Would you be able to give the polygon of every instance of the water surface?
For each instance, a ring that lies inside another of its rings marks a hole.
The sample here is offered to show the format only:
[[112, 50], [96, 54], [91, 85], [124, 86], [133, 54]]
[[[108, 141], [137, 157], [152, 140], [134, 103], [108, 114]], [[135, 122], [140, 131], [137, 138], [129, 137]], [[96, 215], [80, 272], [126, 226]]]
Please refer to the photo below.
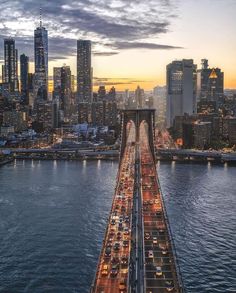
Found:
[[[0, 168], [0, 292], [8, 293], [35, 292], [73, 292], [84, 293], [88, 292], [93, 279], [111, 205], [118, 164], [114, 162], [96, 161], [86, 162], [18, 161]], [[236, 192], [236, 168], [206, 165], [162, 164], [158, 169], [167, 209], [174, 237], [186, 291], [192, 293], [236, 292]]]

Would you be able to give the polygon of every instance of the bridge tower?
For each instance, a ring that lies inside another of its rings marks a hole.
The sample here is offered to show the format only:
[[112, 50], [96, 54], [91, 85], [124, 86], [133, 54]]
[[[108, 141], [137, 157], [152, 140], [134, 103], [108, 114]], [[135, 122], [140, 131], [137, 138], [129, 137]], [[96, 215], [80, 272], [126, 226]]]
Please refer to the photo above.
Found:
[[120, 158], [124, 157], [123, 156], [127, 140], [127, 126], [128, 122], [132, 121], [135, 125], [136, 133], [136, 142], [139, 142], [140, 124], [144, 121], [147, 123], [148, 127], [148, 131], [149, 143], [154, 162], [156, 161], [155, 158], [155, 149], [154, 145], [155, 133], [155, 109], [132, 109], [128, 110], [123, 110], [121, 114], [121, 143]]

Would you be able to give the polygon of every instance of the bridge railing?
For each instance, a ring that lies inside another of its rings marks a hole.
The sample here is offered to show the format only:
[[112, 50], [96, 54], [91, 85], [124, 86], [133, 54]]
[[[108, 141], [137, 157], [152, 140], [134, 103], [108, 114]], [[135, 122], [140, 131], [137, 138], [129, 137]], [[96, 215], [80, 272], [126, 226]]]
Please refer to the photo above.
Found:
[[[99, 273], [99, 269], [102, 259], [103, 253], [105, 248], [104, 245], [106, 240], [108, 236], [109, 227], [109, 223], [106, 227], [106, 228], [101, 251], [99, 257], [98, 263], [97, 264], [96, 271], [93, 283], [92, 287], [91, 285], [90, 293], [95, 293], [96, 291], [96, 286], [98, 278]], [[111, 221], [111, 216], [113, 208], [115, 203], [116, 197], [116, 195], [118, 191], [118, 187], [120, 183], [120, 178], [121, 172], [120, 167], [117, 173], [116, 180], [116, 185], [113, 197], [111, 208], [108, 219], [108, 223], [112, 222]]]

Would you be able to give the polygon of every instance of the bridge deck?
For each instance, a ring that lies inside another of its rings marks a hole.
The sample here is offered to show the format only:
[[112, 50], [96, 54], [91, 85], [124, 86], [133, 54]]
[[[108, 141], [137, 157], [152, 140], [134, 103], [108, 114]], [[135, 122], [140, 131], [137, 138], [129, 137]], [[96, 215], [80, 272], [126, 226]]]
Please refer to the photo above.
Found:
[[131, 239], [132, 206], [133, 200], [134, 178], [135, 145], [131, 143], [135, 141], [134, 130], [130, 130], [129, 139], [125, 151], [118, 173], [116, 189], [110, 215], [102, 250], [100, 257], [95, 280], [94, 286], [90, 292], [97, 293], [105, 293], [127, 292], [128, 274], [128, 270], [130, 261]]
[[144, 126], [142, 126], [140, 133], [140, 143], [135, 141], [135, 132], [133, 128], [129, 131], [127, 143], [117, 176], [117, 183], [108, 224], [94, 282], [91, 293], [156, 293], [173, 292], [178, 293], [183, 292], [181, 288], [170, 231], [157, 175], [156, 168], [149, 145], [148, 136]]
[[145, 273], [146, 292], [149, 293], [176, 292], [181, 292], [179, 285], [174, 256], [169, 234], [162, 197], [157, 177], [156, 167], [153, 161], [152, 155], [149, 146], [148, 138], [144, 126], [141, 130], [141, 140], [140, 144], [141, 152], [142, 193], [143, 207], [144, 233], [145, 264], [146, 263]]

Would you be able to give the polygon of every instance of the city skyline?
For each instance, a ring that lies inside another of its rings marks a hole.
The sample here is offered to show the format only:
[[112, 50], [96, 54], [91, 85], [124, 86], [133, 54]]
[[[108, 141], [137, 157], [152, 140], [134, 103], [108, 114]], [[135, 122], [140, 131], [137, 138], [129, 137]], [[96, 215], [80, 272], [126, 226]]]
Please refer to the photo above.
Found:
[[[182, 0], [170, 1], [158, 0], [147, 3], [136, 2], [128, 4], [125, 0], [117, 1], [100, 1], [100, 5], [95, 5], [92, 0], [87, 0], [74, 4], [69, 0], [51, 4], [44, 0], [37, 4], [27, 0], [15, 2], [14, 11], [7, 17], [11, 4], [6, 2], [1, 5], [1, 12], [0, 35], [1, 39], [11, 37], [15, 39], [16, 46], [20, 55], [24, 53], [30, 57], [30, 71], [33, 72], [33, 37], [34, 31], [39, 25], [40, 3], [43, 11], [43, 25], [48, 29], [49, 47], [49, 75], [52, 76], [53, 67], [61, 66], [65, 63], [71, 67], [72, 73], [76, 74], [76, 39], [90, 39], [93, 44], [92, 66], [95, 78], [95, 84], [115, 85], [118, 90], [135, 89], [138, 84], [146, 90], [152, 89], [155, 85], [164, 85], [166, 77], [166, 65], [176, 59], [194, 59], [194, 63], [200, 67], [201, 58], [207, 58], [211, 67], [220, 67], [225, 73], [225, 88], [236, 88], [236, 76], [235, 72], [236, 62], [233, 57], [236, 46], [233, 36], [236, 23], [233, 13], [236, 4], [233, 0], [221, 1], [214, 1], [214, 8], [211, 0], [194, 2]], [[3, 64], [3, 46], [1, 46], [0, 55], [1, 64]]]

